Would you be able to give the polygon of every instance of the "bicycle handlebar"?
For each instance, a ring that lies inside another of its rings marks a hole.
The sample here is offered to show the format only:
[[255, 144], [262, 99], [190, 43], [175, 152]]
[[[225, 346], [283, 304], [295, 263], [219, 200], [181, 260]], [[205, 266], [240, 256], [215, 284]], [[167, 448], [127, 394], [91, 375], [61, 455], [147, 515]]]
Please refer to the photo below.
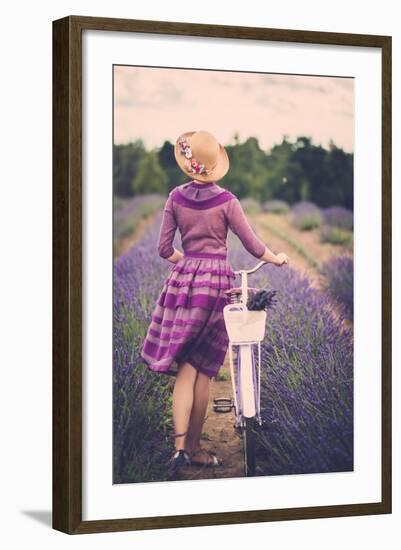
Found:
[[243, 273], [250, 274], [251, 274], [255, 272], [262, 267], [262, 265], [266, 264], [268, 262], [262, 261], [261, 260], [254, 268], [247, 270], [242, 270], [234, 271], [235, 275]]

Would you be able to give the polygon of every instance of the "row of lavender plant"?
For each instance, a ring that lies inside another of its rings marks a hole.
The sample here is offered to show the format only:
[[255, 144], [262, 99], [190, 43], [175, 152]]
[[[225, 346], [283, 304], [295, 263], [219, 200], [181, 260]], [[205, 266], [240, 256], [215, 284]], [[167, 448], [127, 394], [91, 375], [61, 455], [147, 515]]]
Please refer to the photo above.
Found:
[[149, 370], [140, 356], [140, 347], [146, 332], [154, 305], [168, 271], [170, 265], [155, 253], [162, 213], [158, 213], [153, 225], [137, 244], [114, 262], [113, 293], [113, 353], [113, 478], [115, 483], [128, 483], [161, 480], [166, 479], [165, 465], [171, 450], [171, 443], [168, 438], [171, 422], [171, 386], [167, 377], [157, 375]]
[[354, 300], [354, 294], [353, 290], [354, 284], [354, 266], [353, 257], [339, 255], [332, 257], [321, 265], [322, 285], [338, 303], [343, 304], [345, 314], [348, 319], [353, 320]]
[[340, 206], [333, 206], [321, 209], [324, 218], [324, 222], [330, 226], [351, 230], [353, 229], [353, 212], [344, 207]]
[[353, 212], [341, 206], [334, 206], [326, 208], [319, 208], [316, 204], [306, 201], [301, 201], [294, 205], [289, 212], [289, 219], [292, 225], [299, 229], [304, 230], [319, 229], [320, 242], [336, 245], [341, 245], [352, 250], [353, 242]]
[[308, 230], [320, 227], [323, 221], [323, 215], [321, 209], [315, 204], [311, 202], [307, 201], [301, 201], [293, 205], [289, 213], [289, 219], [292, 224], [295, 227], [302, 230]]
[[118, 240], [135, 230], [137, 224], [140, 219], [148, 216], [162, 209], [166, 198], [164, 195], [156, 193], [152, 193], [143, 195], [128, 199], [115, 198], [113, 226], [114, 230], [114, 239]]
[[[262, 345], [262, 386], [261, 390], [262, 412], [268, 430], [258, 432], [260, 474], [271, 475], [348, 471], [353, 469], [353, 337], [352, 328], [344, 327], [341, 318], [346, 315], [346, 308], [340, 304], [340, 318], [332, 314], [333, 305], [330, 294], [310, 286], [308, 278], [301, 275], [288, 265], [277, 267], [268, 263], [252, 276], [249, 285], [261, 288], [274, 288], [278, 291], [276, 308], [268, 313], [265, 339]], [[253, 266], [256, 260], [241, 247], [233, 246], [229, 258], [235, 269]]]
[[325, 208], [321, 208], [314, 203], [307, 201], [300, 201], [292, 206], [290, 213], [290, 220], [293, 225], [300, 229], [311, 229], [322, 226], [333, 227], [350, 231], [353, 229], [353, 212], [341, 206], [333, 206]]
[[263, 204], [263, 211], [265, 212], [276, 213], [280, 214], [288, 212], [290, 208], [289, 204], [286, 201], [278, 199], [274, 199], [264, 202]]

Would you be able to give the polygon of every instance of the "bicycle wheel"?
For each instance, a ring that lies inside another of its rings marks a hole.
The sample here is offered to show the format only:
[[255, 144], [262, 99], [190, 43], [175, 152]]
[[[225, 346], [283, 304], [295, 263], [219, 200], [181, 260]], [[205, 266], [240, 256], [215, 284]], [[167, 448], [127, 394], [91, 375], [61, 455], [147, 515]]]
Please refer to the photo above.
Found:
[[250, 418], [244, 417], [243, 422], [242, 430], [243, 436], [244, 460], [244, 473], [246, 477], [250, 477], [255, 475], [256, 460], [255, 459], [255, 439], [254, 422], [254, 418]]
[[242, 416], [241, 423], [244, 457], [244, 474], [249, 477], [255, 475], [255, 430], [254, 430], [256, 410], [256, 375], [255, 366], [251, 344], [240, 346], [238, 357], [238, 375], [240, 391], [241, 415]]

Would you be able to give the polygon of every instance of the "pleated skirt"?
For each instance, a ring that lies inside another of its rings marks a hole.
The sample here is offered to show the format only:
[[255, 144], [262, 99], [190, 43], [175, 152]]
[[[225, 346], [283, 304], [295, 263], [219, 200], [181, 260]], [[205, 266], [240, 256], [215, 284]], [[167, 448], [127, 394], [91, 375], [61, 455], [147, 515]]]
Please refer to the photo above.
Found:
[[188, 362], [197, 370], [211, 377], [215, 376], [224, 362], [229, 342], [223, 316], [223, 308], [229, 301], [225, 291], [233, 286], [235, 275], [226, 257], [218, 254], [185, 254], [181, 260], [173, 266], [164, 282], [162, 289], [155, 306], [141, 349], [141, 356], [152, 371], [176, 376], [178, 367], [181, 363]]

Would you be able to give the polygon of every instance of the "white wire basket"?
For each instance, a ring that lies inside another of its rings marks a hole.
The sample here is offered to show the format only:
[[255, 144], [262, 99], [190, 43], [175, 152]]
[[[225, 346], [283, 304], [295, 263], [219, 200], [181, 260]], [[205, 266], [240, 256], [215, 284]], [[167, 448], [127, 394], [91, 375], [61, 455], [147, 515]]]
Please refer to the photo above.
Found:
[[227, 332], [230, 342], [234, 344], [239, 343], [259, 342], [264, 339], [267, 314], [265, 310], [259, 311], [249, 310], [241, 303], [227, 304], [223, 309], [223, 314]]

